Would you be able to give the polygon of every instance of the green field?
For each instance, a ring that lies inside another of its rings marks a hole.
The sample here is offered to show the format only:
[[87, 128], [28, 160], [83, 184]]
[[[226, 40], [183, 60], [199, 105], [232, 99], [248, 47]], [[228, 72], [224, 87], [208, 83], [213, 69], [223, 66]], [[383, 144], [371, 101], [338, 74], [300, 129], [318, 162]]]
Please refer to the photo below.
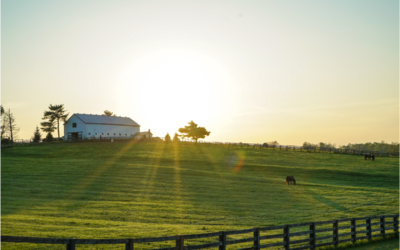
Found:
[[[285, 151], [266, 149], [237, 149], [214, 145], [187, 145], [155, 143], [63, 143], [63, 144], [16, 147], [2, 150], [1, 197], [1, 225], [2, 235], [41, 237], [93, 239], [116, 238], [138, 238], [201, 233], [285, 224], [399, 213], [399, 158], [378, 157], [375, 161], [365, 161], [363, 156]], [[32, 249], [36, 245], [26, 244], [1, 243], [3, 249]], [[298, 185], [285, 185], [286, 175], [294, 175]], [[52, 245], [50, 249], [65, 249], [65, 246]], [[104, 249], [115, 249], [111, 245], [103, 245]], [[82, 245], [78, 249], [91, 247]], [[36, 249], [44, 249], [43, 244]], [[242, 169], [237, 165], [243, 162]], [[116, 249], [125, 249], [119, 245]], [[164, 245], [151, 245], [157, 247]]]

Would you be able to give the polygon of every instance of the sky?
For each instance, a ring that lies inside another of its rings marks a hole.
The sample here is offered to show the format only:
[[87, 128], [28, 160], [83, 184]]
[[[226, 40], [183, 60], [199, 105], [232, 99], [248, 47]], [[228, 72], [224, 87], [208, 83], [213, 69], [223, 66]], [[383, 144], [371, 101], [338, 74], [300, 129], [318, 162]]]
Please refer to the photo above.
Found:
[[301, 145], [305, 142], [317, 143], [326, 142], [342, 145], [370, 142], [399, 142], [399, 1], [339, 0], [188, 1], [173, 1], [73, 0], [69, 1], [39, 0], [2, 0], [1, 5], [1, 104], [12, 112], [20, 129], [18, 139], [29, 139], [42, 120], [43, 114], [50, 104], [63, 104], [69, 113], [101, 114], [107, 109], [120, 116], [128, 116], [141, 125], [141, 131], [151, 130], [154, 136], [172, 135], [191, 120], [212, 132], [206, 141], [262, 143], [276, 141], [284, 145]]

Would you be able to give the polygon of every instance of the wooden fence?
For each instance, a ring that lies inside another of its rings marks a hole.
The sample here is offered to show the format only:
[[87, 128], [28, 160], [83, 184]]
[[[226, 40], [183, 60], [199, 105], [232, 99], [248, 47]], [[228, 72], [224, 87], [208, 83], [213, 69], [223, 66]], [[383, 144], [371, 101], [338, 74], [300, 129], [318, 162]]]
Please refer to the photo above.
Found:
[[[304, 152], [327, 153], [347, 154], [358, 155], [373, 154], [378, 157], [381, 156], [388, 157], [390, 156], [395, 157], [399, 157], [399, 152], [384, 152], [364, 150], [344, 149], [333, 148], [313, 147], [314, 146], [307, 147], [291, 145], [281, 145], [271, 144], [263, 143], [265, 144], [245, 143], [219, 142], [215, 142], [199, 141], [198, 144], [209, 145], [219, 145], [228, 147], [239, 148], [244, 148], [265, 149], [271, 148], [274, 150], [279, 150]], [[156, 137], [151, 140], [138, 140], [131, 137], [102, 137], [96, 138], [86, 138], [79, 140], [73, 141], [62, 141], [65, 142], [104, 142], [131, 141], [133, 140], [137, 142], [165, 142], [163, 137]], [[43, 143], [36, 143], [31, 140], [20, 140], [10, 144], [2, 144], [2, 148], [16, 146], [21, 146], [40, 145]], [[194, 145], [196, 142], [189, 140], [181, 140], [179, 143], [182, 145]]]
[[[174, 241], [174, 246], [156, 249], [159, 250], [190, 250], [212, 248], [218, 248], [220, 250], [232, 249], [249, 250], [259, 250], [263, 248], [278, 247], [282, 247], [286, 250], [293, 249], [291, 250], [313, 249], [324, 246], [332, 245], [337, 246], [341, 243], [350, 242], [354, 243], [358, 240], [369, 239], [399, 233], [399, 215], [391, 215], [335, 220], [320, 222], [315, 222], [256, 228], [234, 231], [224, 231], [211, 233], [188, 235], [181, 235], [165, 237], [133, 239], [64, 239], [25, 237], [11, 236], [1, 236], [1, 242], [7, 242], [49, 244], [65, 244], [67, 250], [74, 250], [78, 244], [125, 244], [125, 250], [133, 250], [134, 248], [140, 248], [141, 243], [163, 242], [168, 241]], [[189, 239], [214, 238], [215, 242], [197, 245], [185, 244]], [[232, 239], [232, 235], [242, 235], [245, 234], [252, 234], [251, 237], [239, 238]], [[235, 248], [235, 244], [241, 243], [246, 243], [250, 246]], [[265, 242], [272, 239], [276, 242]]]
[[[312, 152], [327, 153], [349, 154], [358, 155], [373, 154], [376, 156], [384, 156], [388, 157], [390, 156], [399, 157], [399, 152], [390, 153], [388, 152], [384, 152], [365, 150], [343, 149], [334, 148], [312, 147], [308, 147], [288, 145], [277, 145], [259, 144], [239, 143], [225, 143], [225, 145], [228, 144], [228, 147], [245, 148], [271, 148], [275, 150], [296, 151]], [[220, 144], [219, 142], [215, 144]]]

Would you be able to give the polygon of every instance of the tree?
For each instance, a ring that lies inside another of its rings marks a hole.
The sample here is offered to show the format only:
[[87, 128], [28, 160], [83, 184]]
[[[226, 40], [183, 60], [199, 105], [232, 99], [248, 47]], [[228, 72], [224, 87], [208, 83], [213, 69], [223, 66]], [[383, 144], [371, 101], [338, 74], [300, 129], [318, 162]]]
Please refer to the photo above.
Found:
[[5, 126], [4, 129], [4, 133], [9, 135], [11, 141], [13, 141], [13, 139], [17, 137], [17, 133], [19, 132], [19, 127], [17, 127], [14, 115], [10, 112], [10, 108], [8, 111], [9, 112], [4, 114], [4, 118], [3, 122]]
[[179, 131], [182, 135], [180, 136], [184, 138], [189, 138], [196, 141], [197, 144], [198, 139], [204, 139], [205, 137], [210, 135], [210, 131], [208, 131], [203, 127], [198, 127], [198, 125], [192, 121], [188, 123], [190, 125], [183, 127], [185, 128], [179, 128], [178, 132]]
[[173, 138], [173, 141], [174, 143], [179, 142], [179, 136], [176, 132]]
[[1, 129], [0, 127], [1, 131], [1, 137], [2, 139], [5, 134], [6, 130], [6, 122], [5, 124], [6, 120], [5, 113], [3, 106], [1, 104]]
[[57, 121], [57, 124], [58, 138], [60, 138], [59, 127], [59, 121], [61, 120], [65, 122], [66, 121], [69, 114], [70, 113], [65, 114], [66, 110], [64, 110], [64, 104], [56, 105], [51, 105], [50, 103], [49, 110], [50, 111], [44, 111], [44, 117], [41, 119], [46, 120], [48, 120], [48, 122], [52, 122]]
[[108, 116], [112, 116], [116, 117], [116, 114], [113, 114], [113, 112], [106, 110], [105, 110], [103, 115]]
[[49, 142], [53, 141], [53, 137], [51, 133], [49, 132], [46, 136], [46, 141]]
[[32, 137], [33, 141], [34, 142], [40, 142], [41, 138], [41, 134], [38, 126], [37, 126], [34, 132], [33, 139]]
[[165, 141], [166, 143], [170, 143], [171, 142], [171, 138], [168, 132], [165, 137]]
[[41, 122], [41, 127], [42, 125], [41, 129], [43, 132], [50, 133], [54, 132], [57, 128], [55, 125], [55, 121], [53, 120], [54, 121]]

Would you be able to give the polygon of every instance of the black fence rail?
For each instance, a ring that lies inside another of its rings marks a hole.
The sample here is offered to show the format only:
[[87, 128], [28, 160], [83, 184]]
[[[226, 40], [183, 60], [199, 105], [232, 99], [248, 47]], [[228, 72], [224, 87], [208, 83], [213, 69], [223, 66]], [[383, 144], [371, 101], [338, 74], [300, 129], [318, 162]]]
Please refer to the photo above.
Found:
[[[140, 244], [147, 243], [173, 241], [175, 244], [169, 247], [159, 248], [156, 250], [190, 250], [212, 248], [218, 247], [219, 250], [225, 250], [229, 245], [229, 250], [236, 245], [238, 250], [259, 250], [263, 248], [278, 247], [282, 247], [287, 250], [315, 249], [319, 247], [331, 245], [337, 246], [341, 243], [350, 242], [355, 243], [357, 240], [370, 239], [399, 233], [399, 214], [395, 215], [389, 215], [357, 218], [305, 223], [266, 227], [261, 227], [243, 230], [187, 235], [180, 235], [164, 237], [133, 239], [64, 239], [25, 237], [11, 236], [1, 236], [1, 242], [27, 243], [48, 244], [65, 244], [67, 250], [75, 250], [77, 245], [84, 244], [124, 244], [126, 250], [141, 249]], [[212, 238], [211, 241], [204, 244], [191, 245], [185, 244], [186, 240]], [[248, 234], [244, 238], [239, 236], [234, 238], [231, 236], [244, 235]], [[248, 245], [243, 247], [243, 243]]]
[[261, 144], [239, 143], [217, 143], [209, 142], [212, 144], [223, 144], [229, 147], [242, 148], [270, 148], [278, 150], [293, 151], [317, 152], [322, 153], [335, 153], [344, 154], [363, 155], [367, 154], [368, 155], [374, 154], [376, 156], [384, 156], [388, 157], [390, 156], [399, 157], [399, 152], [385, 152], [365, 150], [342, 149], [335, 148], [313, 147], [308, 147], [289, 145], [283, 145], [265, 144], [267, 143]]
[[[197, 144], [210, 145], [218, 145], [227, 147], [238, 148], [270, 149], [277, 150], [293, 151], [304, 152], [327, 153], [345, 154], [360, 155], [369, 155], [373, 154], [378, 157], [399, 157], [399, 152], [385, 152], [365, 150], [344, 149], [340, 148], [322, 147], [317, 147], [311, 146], [307, 147], [292, 145], [282, 145], [263, 143], [264, 144], [250, 143], [222, 142], [212, 141], [213, 142], [205, 141], [198, 141]], [[162, 137], [154, 137], [150, 139], [139, 139], [132, 137], [89, 137], [73, 140], [67, 140], [65, 141], [59, 140], [59, 142], [126, 142], [130, 141], [141, 142], [160, 142], [165, 143], [164, 138]], [[16, 146], [22, 146], [41, 145], [42, 143], [33, 142], [33, 140], [20, 140], [16, 141], [2, 144], [2, 148]], [[195, 145], [197, 142], [190, 140], [180, 140], [178, 144], [185, 145]], [[50, 143], [48, 142], [42, 142], [45, 143]]]

